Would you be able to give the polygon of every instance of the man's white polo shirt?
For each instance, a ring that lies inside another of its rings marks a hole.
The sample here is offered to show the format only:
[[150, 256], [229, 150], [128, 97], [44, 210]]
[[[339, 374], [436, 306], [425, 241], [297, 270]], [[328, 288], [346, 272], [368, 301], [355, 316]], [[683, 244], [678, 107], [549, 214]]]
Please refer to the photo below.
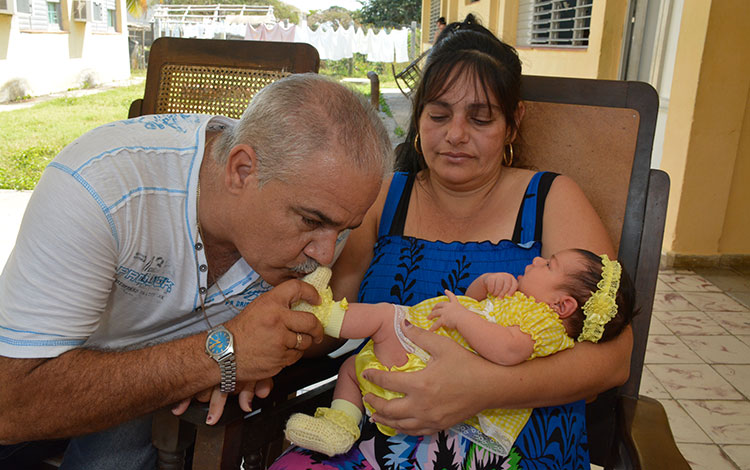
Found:
[[[207, 330], [208, 326], [200, 309], [199, 285], [206, 285], [205, 254], [196, 232], [196, 194], [198, 173], [203, 156], [206, 130], [212, 126], [232, 126], [236, 122], [228, 118], [197, 115], [155, 115], [112, 123], [92, 130], [65, 148], [49, 165], [30, 199], [15, 247], [0, 278], [0, 355], [23, 358], [53, 357], [76, 347], [117, 348], [139, 347]], [[238, 310], [271, 288], [241, 259], [217, 282]], [[214, 284], [206, 294], [206, 307], [212, 325], [221, 324], [236, 314]]]

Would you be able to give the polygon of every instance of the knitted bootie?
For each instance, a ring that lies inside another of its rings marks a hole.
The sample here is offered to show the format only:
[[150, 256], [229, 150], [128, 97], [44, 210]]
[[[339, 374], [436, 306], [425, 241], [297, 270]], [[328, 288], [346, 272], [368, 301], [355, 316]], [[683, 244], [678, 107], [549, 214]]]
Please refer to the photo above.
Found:
[[331, 272], [330, 268], [323, 266], [319, 266], [316, 270], [302, 278], [301, 280], [310, 284], [316, 289], [321, 299], [320, 305], [314, 306], [305, 301], [300, 301], [292, 306], [292, 310], [303, 311], [313, 313], [319, 320], [323, 326], [326, 334], [338, 339], [344, 315], [348, 307], [348, 303], [345, 298], [338, 302], [333, 300], [332, 292], [328, 284], [331, 277]]
[[351, 416], [340, 410], [322, 407], [317, 409], [314, 417], [300, 413], [293, 414], [287, 422], [285, 433], [286, 439], [296, 445], [331, 456], [348, 452], [361, 434], [358, 425]]

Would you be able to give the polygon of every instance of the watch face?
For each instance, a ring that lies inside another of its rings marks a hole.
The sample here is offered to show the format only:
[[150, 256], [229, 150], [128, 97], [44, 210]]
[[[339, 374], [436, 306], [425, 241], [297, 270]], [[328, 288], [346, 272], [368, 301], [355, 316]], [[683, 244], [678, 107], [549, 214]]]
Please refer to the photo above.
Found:
[[207, 348], [210, 353], [214, 355], [218, 355], [222, 353], [227, 350], [230, 344], [230, 335], [225, 331], [215, 331], [208, 336], [207, 341]]

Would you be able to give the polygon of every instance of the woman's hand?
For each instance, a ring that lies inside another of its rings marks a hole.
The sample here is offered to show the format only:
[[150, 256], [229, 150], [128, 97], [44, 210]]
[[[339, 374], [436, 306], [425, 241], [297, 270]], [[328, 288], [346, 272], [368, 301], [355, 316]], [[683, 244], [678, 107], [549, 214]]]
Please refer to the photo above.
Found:
[[[241, 409], [248, 413], [252, 411], [252, 401], [255, 396], [263, 398], [267, 397], [271, 390], [273, 385], [273, 380], [269, 378], [260, 380], [256, 382], [250, 382], [243, 384], [238, 384], [240, 389], [238, 400]], [[205, 390], [194, 397], [197, 401], [205, 403], [210, 401], [209, 408], [205, 424], [212, 425], [218, 422], [222, 415], [226, 402], [228, 394], [220, 391], [220, 387], [217, 386], [212, 389]], [[184, 413], [187, 409], [192, 399], [187, 397], [172, 408], [172, 413], [178, 416]]]
[[474, 385], [482, 368], [490, 363], [472, 353], [448, 338], [412, 326], [405, 329], [407, 336], [432, 356], [426, 368], [416, 372], [388, 372], [371, 369], [364, 371], [365, 378], [386, 389], [404, 393], [405, 397], [389, 400], [383, 399], [369, 393], [363, 398], [377, 411], [372, 417], [373, 421], [387, 425], [402, 433], [413, 435], [428, 435], [450, 427], [488, 408], [481, 397], [474, 394]]

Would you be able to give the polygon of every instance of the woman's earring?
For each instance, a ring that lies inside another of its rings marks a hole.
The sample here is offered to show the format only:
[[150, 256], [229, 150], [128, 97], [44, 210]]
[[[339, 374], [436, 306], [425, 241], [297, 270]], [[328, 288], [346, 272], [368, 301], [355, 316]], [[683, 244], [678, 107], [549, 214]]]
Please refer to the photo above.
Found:
[[505, 166], [510, 167], [512, 166], [514, 158], [514, 153], [512, 143], [508, 143], [509, 151], [509, 158], [505, 151], [505, 147], [503, 150], [503, 162]]
[[415, 150], [417, 154], [422, 155], [421, 147], [419, 143], [419, 136], [418, 131], [413, 142], [413, 145]]

